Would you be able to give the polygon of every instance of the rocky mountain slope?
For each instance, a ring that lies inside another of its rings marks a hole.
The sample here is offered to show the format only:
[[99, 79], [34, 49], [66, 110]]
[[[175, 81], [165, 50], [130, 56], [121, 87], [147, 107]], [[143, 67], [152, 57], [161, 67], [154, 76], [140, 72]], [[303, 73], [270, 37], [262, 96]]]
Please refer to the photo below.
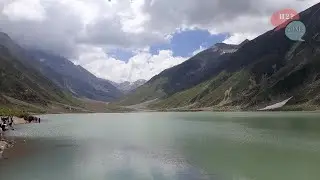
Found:
[[82, 67], [74, 64], [66, 58], [46, 52], [38, 50], [29, 50], [28, 53], [33, 57], [32, 59], [36, 60], [38, 65], [37, 69], [48, 78], [50, 79], [61, 88], [72, 93], [74, 95], [78, 97], [82, 97], [95, 100], [104, 101], [112, 101], [122, 96], [122, 93], [107, 80], [102, 79], [98, 78], [88, 71]]
[[[144, 86], [129, 96], [122, 102], [131, 104], [137, 101], [143, 101], [151, 98], [162, 97], [158, 102], [149, 106], [158, 109], [183, 108], [203, 108], [208, 107], [227, 110], [234, 109], [238, 110], [243, 109], [256, 109], [271, 103], [281, 101], [290, 97], [294, 97], [289, 102], [290, 109], [318, 109], [320, 100], [320, 20], [320, 4], [317, 4], [312, 7], [300, 13], [301, 21], [307, 26], [307, 32], [303, 38], [304, 42], [291, 41], [285, 35], [285, 28], [278, 31], [271, 30], [265, 33], [253, 40], [244, 44], [235, 52], [218, 56], [211, 54], [207, 56], [203, 56], [204, 53], [210, 52], [211, 48], [197, 55], [184, 63], [173, 68], [165, 71], [155, 77]], [[185, 68], [187, 64], [193, 64], [188, 71], [180, 70]], [[151, 94], [141, 93], [142, 90], [149, 92]], [[200, 66], [204, 62], [209, 62], [204, 66]]]

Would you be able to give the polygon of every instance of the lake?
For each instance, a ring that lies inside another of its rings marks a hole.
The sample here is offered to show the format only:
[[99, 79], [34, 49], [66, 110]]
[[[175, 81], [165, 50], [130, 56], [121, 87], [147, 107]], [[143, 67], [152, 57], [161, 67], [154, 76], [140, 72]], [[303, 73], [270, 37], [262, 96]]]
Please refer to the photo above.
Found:
[[0, 161], [0, 179], [11, 180], [318, 180], [320, 176], [320, 114], [303, 112], [243, 112], [231, 113], [194, 112], [190, 113], [139, 113], [117, 114], [83, 114], [43, 115], [41, 124], [18, 125], [15, 131], [10, 132], [10, 136], [19, 139], [26, 138], [25, 147], [28, 153]]

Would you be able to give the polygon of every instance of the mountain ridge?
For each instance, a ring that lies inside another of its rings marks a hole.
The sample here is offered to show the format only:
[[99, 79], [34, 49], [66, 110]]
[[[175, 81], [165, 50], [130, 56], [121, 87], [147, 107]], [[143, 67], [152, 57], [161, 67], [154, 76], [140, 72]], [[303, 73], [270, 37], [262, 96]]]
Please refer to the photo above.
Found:
[[125, 81], [120, 83], [114, 82], [109, 80], [109, 82], [125, 94], [127, 94], [133, 91], [147, 82], [147, 81], [143, 79], [138, 79], [140, 80], [137, 80], [133, 82]]

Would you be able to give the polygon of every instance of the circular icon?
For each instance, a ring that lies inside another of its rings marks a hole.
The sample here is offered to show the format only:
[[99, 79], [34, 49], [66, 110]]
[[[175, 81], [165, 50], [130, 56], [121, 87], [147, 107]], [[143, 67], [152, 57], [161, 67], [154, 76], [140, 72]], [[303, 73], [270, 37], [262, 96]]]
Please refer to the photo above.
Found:
[[285, 27], [291, 22], [295, 20], [300, 20], [300, 16], [299, 16], [298, 12], [293, 9], [283, 9], [274, 13], [273, 14], [271, 18], [271, 24], [276, 27], [277, 27], [276, 30], [277, 30], [281, 29]]
[[306, 26], [300, 21], [293, 21], [287, 25], [285, 31], [286, 36], [290, 39], [296, 41], [305, 41], [301, 38], [305, 35], [306, 31]]

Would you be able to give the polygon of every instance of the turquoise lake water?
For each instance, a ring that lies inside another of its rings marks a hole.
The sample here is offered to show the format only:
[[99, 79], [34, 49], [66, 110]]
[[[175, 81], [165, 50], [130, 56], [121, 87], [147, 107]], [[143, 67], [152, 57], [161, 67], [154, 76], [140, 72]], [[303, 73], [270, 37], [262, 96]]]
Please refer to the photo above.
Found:
[[26, 144], [34, 151], [18, 158], [11, 158], [0, 161], [0, 179], [13, 180], [318, 180], [320, 176], [320, 113], [288, 112], [259, 113], [253, 112], [229, 113], [193, 112], [191, 113], [139, 113], [117, 114], [81, 114], [47, 115], [42, 116], [42, 124], [18, 125], [15, 131], [9, 133], [12, 138], [26, 139]]

